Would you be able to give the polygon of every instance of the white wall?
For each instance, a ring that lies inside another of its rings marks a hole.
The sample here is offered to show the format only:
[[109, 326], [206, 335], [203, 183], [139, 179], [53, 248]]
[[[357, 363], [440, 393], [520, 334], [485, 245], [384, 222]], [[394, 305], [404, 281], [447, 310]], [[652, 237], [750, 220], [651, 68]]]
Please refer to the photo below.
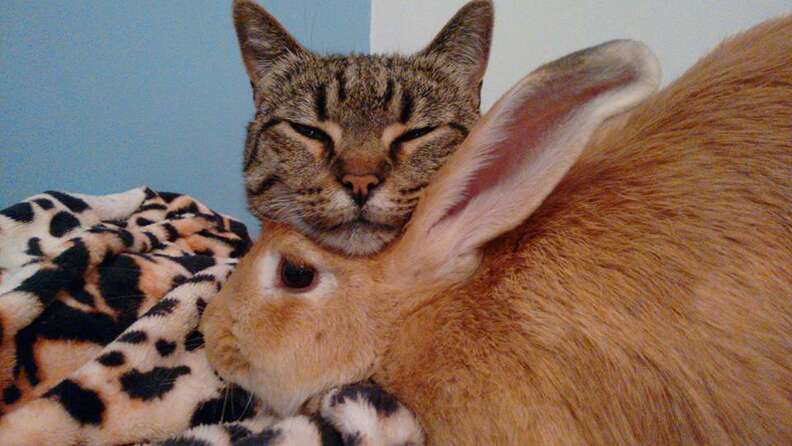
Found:
[[[792, 11], [792, 2], [785, 0], [550, 0], [538, 1], [515, 0], [495, 0], [496, 18], [493, 49], [483, 91], [484, 110], [514, 83], [539, 65], [579, 49], [617, 38], [630, 38], [643, 41], [653, 49], [661, 61], [665, 83], [679, 76], [688, 67], [725, 37], [747, 28], [767, 18]], [[398, 51], [411, 52], [423, 47], [466, 0], [372, 0], [372, 25], [370, 51], [374, 53]]]

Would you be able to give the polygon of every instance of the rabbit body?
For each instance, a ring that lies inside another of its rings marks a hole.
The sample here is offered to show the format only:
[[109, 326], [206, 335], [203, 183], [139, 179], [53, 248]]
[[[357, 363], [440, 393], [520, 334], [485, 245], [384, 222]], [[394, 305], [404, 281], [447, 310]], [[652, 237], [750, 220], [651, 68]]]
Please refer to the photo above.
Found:
[[792, 443], [792, 22], [789, 18], [764, 24], [721, 45], [669, 88], [644, 103], [627, 119], [604, 130], [543, 204], [523, 225], [486, 245], [482, 265], [468, 284], [442, 293], [407, 319], [375, 379], [417, 412], [436, 444], [468, 443], [525, 444], [786, 444]]

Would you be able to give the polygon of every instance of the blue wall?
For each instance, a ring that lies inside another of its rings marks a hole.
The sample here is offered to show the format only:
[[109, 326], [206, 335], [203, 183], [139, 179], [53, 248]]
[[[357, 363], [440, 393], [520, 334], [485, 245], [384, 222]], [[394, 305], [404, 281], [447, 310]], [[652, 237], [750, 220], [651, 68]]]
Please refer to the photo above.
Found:
[[[0, 208], [39, 192], [50, 189], [96, 194], [117, 192], [143, 184], [153, 188], [190, 194], [214, 209], [240, 218], [256, 233], [258, 225], [245, 208], [240, 166], [245, 126], [253, 111], [249, 85], [240, 59], [230, 16], [230, 1], [215, 0], [51, 1], [4, 0], [0, 12]], [[321, 52], [369, 52], [370, 0], [271, 0], [262, 2], [304, 45]]]

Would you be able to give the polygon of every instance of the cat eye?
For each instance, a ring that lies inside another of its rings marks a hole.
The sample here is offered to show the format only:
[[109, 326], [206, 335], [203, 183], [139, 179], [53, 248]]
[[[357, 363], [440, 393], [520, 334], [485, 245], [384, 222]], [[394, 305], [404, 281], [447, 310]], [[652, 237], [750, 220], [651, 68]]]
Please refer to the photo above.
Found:
[[397, 137], [393, 140], [390, 147], [390, 151], [391, 157], [395, 158], [400, 147], [402, 143], [408, 142], [419, 138], [428, 134], [438, 128], [437, 126], [427, 126], [425, 127], [417, 128], [409, 130], [403, 133]]
[[317, 274], [316, 270], [310, 266], [293, 262], [287, 259], [283, 259], [280, 264], [279, 270], [280, 280], [283, 287], [298, 291], [306, 291], [315, 285]]
[[433, 131], [438, 127], [434, 126], [428, 126], [426, 127], [418, 128], [409, 130], [405, 132], [395, 139], [401, 143], [417, 139]]
[[294, 122], [289, 122], [289, 125], [298, 133], [303, 136], [320, 142], [324, 144], [328, 144], [332, 142], [331, 137], [325, 132], [318, 128]]

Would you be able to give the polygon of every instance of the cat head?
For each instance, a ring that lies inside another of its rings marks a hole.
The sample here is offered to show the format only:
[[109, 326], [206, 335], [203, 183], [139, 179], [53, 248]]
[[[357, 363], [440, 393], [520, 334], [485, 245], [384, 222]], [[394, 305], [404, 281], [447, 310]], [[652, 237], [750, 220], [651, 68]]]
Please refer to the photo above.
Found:
[[437, 170], [465, 139], [469, 130], [479, 117], [481, 84], [489, 54], [493, 21], [492, 1], [474, 0], [461, 9], [424, 50], [410, 56], [390, 55], [322, 56], [303, 48], [270, 14], [250, 0], [235, 0], [232, 10], [243, 60], [252, 84], [256, 110], [254, 119], [248, 126], [243, 169], [249, 209], [258, 218], [288, 223], [322, 245], [349, 255], [365, 255], [377, 252], [397, 236], [415, 208], [419, 196]]

